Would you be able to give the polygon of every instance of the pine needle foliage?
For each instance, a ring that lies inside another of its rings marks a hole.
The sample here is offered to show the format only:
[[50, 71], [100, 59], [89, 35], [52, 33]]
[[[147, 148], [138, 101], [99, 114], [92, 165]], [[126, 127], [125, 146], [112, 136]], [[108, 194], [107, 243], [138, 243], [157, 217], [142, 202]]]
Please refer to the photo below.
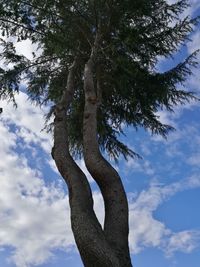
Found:
[[[169, 58], [173, 56], [188, 39], [189, 35], [193, 30], [199, 19], [187, 17], [181, 18], [181, 15], [188, 6], [188, 0], [182, 0], [170, 5], [166, 0], [123, 0], [82, 0], [78, 1], [72, 0], [48, 0], [44, 1], [34, 0], [0, 0], [0, 4], [1, 58], [2, 62], [11, 68], [0, 68], [0, 98], [14, 99], [15, 93], [19, 92], [19, 86], [25, 79], [27, 84], [27, 91], [30, 98], [40, 105], [52, 105], [47, 118], [53, 113], [54, 106], [59, 100], [66, 85], [69, 66], [73, 63], [74, 57], [78, 58], [79, 63], [76, 72], [75, 84], [76, 86], [75, 95], [69, 111], [66, 115], [68, 117], [69, 141], [72, 154], [82, 156], [82, 127], [84, 102], [83, 81], [83, 74], [84, 66], [90, 55], [96, 32], [100, 29], [101, 33], [101, 44], [99, 49], [94, 71], [97, 94], [100, 90], [101, 99], [98, 111], [98, 134], [100, 147], [116, 160], [121, 153], [125, 158], [137, 155], [118, 139], [123, 132], [123, 126], [143, 127], [155, 134], [160, 134], [165, 137], [173, 127], [161, 123], [156, 113], [161, 109], [172, 111], [176, 105], [183, 104], [195, 98], [194, 93], [178, 89], [180, 84], [183, 86], [188, 76], [192, 74], [191, 68], [196, 66], [196, 52], [191, 55], [175, 67], [163, 73], [156, 70], [156, 66], [159, 57]], [[27, 59], [24, 55], [17, 55], [14, 43], [23, 41], [28, 40], [39, 47], [40, 55], [33, 54], [33, 59]]]

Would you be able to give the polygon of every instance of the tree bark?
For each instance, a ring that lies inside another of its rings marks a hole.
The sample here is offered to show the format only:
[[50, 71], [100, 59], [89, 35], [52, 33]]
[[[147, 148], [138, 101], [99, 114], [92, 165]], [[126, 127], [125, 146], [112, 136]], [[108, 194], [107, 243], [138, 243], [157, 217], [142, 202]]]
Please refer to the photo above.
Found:
[[85, 103], [83, 125], [83, 134], [84, 156], [85, 163], [88, 170], [97, 183], [103, 196], [105, 208], [104, 232], [109, 244], [118, 257], [121, 267], [128, 267], [132, 266], [130, 256], [128, 241], [129, 226], [128, 223], [128, 204], [127, 199], [121, 179], [116, 171], [102, 155], [99, 149], [97, 133], [97, 117], [98, 99], [95, 90], [93, 75], [95, 62], [95, 58], [97, 54], [98, 46], [98, 36], [97, 36], [89, 59], [85, 66], [84, 75], [84, 81]]
[[67, 118], [66, 114], [73, 97], [74, 89], [74, 74], [77, 63], [75, 59], [69, 71], [67, 85], [60, 102], [56, 106], [55, 110], [54, 131], [54, 146], [52, 150], [52, 156], [56, 162], [57, 168], [68, 186], [71, 215], [71, 223], [76, 243], [85, 267], [107, 267], [111, 266], [116, 267], [120, 267], [119, 261], [107, 241], [105, 235], [93, 209], [93, 200], [90, 186], [85, 175], [77, 165], [69, 153], [67, 126]]

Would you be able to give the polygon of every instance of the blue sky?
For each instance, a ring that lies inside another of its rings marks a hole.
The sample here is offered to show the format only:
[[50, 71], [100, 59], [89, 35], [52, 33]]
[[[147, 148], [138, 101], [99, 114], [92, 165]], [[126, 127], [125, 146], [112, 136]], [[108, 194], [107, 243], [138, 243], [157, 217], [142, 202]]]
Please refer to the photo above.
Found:
[[[123, 180], [129, 200], [130, 214], [130, 246], [134, 267], [199, 267], [200, 257], [200, 215], [199, 211], [200, 199], [200, 128], [199, 117], [200, 107], [198, 102], [188, 104], [184, 107], [178, 107], [172, 115], [163, 110], [158, 114], [163, 122], [168, 123], [176, 128], [176, 132], [171, 132], [167, 141], [158, 136], [152, 136], [141, 128], [137, 132], [131, 128], [127, 129], [126, 143], [143, 157], [143, 160], [130, 159], [126, 162], [121, 158], [117, 168]], [[44, 124], [44, 110], [34, 106], [28, 100], [24, 91], [15, 97], [19, 106], [16, 110], [11, 104], [1, 100], [0, 105], [4, 110], [0, 117], [0, 158], [0, 266], [5, 267], [61, 267], [66, 266], [83, 267], [76, 249], [70, 227], [68, 199], [66, 187], [56, 170], [54, 163], [50, 156], [52, 141], [51, 135], [41, 131]], [[95, 209], [101, 222], [103, 221], [103, 203], [100, 195], [94, 183], [88, 174], [82, 160], [78, 163], [86, 173], [94, 191]], [[198, 28], [191, 37], [192, 42], [188, 43], [178, 56], [180, 58], [197, 49], [200, 43], [200, 32]], [[187, 81], [187, 88], [200, 94], [200, 84], [199, 69], [195, 69], [194, 76]], [[32, 47], [28, 41], [17, 44], [17, 51], [31, 58]], [[200, 4], [199, 0], [193, 0], [191, 8], [185, 12], [191, 15], [199, 12]], [[160, 69], [168, 68], [173, 62], [166, 62], [162, 58], [159, 65]]]

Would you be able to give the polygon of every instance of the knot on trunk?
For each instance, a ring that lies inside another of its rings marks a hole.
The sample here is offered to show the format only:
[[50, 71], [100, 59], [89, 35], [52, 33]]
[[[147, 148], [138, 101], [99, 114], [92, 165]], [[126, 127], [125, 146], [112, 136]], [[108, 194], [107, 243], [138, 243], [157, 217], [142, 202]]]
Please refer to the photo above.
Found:
[[97, 104], [97, 97], [95, 96], [89, 96], [87, 99], [88, 102], [94, 105]]

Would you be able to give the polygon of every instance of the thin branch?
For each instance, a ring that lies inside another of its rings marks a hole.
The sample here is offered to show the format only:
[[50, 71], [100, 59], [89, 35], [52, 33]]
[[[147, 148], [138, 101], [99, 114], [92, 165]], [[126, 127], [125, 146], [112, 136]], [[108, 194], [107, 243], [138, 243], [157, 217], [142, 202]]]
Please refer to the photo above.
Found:
[[[41, 7], [39, 7], [25, 1], [21, 1], [22, 3], [35, 9], [38, 10], [45, 11], [43, 12], [47, 13], [47, 9], [45, 9]], [[64, 18], [60, 15], [56, 13], [51, 13], [53, 12], [49, 13], [49, 14], [54, 15], [61, 19], [62, 19]], [[69, 10], [66, 10], [71, 13], [73, 13]]]
[[92, 44], [88, 38], [87, 35], [81, 27], [77, 24], [78, 29], [80, 30], [86, 40], [92, 49]]
[[76, 6], [73, 6], [75, 10], [85, 21], [85, 22], [91, 26], [94, 26], [92, 22], [87, 18], [89, 17], [84, 16], [77, 8]]
[[40, 34], [40, 35], [44, 35], [45, 37], [45, 34], [36, 30], [35, 30], [32, 28], [30, 28], [22, 24], [18, 23], [14, 21], [11, 21], [7, 19], [0, 17], [0, 20], [4, 22], [10, 23], [17, 26], [27, 30], [30, 31]]
[[69, 105], [73, 96], [74, 90], [75, 90], [74, 85], [74, 72], [78, 64], [78, 59], [76, 56], [72, 64], [69, 68], [68, 78], [67, 81], [67, 85], [62, 97], [60, 101], [59, 106], [64, 106], [67, 110], [69, 107]]

